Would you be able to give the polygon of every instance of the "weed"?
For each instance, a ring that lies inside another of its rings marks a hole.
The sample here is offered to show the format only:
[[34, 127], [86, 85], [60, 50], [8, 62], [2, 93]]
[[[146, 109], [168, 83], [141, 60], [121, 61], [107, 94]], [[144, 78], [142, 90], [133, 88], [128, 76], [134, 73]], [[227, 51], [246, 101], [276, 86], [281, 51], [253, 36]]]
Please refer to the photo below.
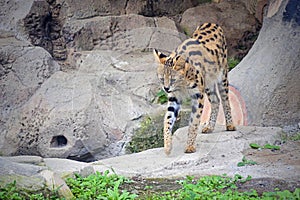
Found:
[[240, 162], [236, 165], [239, 167], [245, 166], [248, 165], [256, 165], [257, 163], [257, 162], [250, 160], [246, 159], [245, 156], [242, 158], [242, 162]]
[[[276, 190], [273, 192], [264, 192], [260, 197], [255, 190], [240, 192], [238, 186], [239, 185], [251, 180], [251, 176], [244, 178], [240, 175], [237, 174], [233, 177], [229, 177], [225, 174], [221, 176], [217, 175], [207, 176], [201, 177], [197, 179], [193, 176], [188, 176], [183, 180], [176, 181], [181, 185], [181, 188], [163, 192], [146, 192], [152, 189], [152, 185], [148, 185], [142, 189], [146, 190], [143, 196], [139, 196], [130, 192], [121, 189], [124, 183], [125, 184], [130, 187], [131, 181], [124, 177], [116, 174], [107, 170], [101, 174], [101, 171], [83, 178], [80, 174], [75, 174], [75, 178], [67, 178], [66, 182], [74, 195], [74, 199], [82, 199], [121, 200], [141, 199], [154, 200], [169, 200], [176, 199], [180, 200], [193, 199], [240, 199], [250, 199], [254, 200], [265, 199], [300, 199], [300, 188], [296, 188], [293, 192], [286, 190], [282, 191]], [[21, 200], [25, 199], [36, 200], [56, 200], [61, 199], [57, 196], [51, 195], [36, 194], [24, 195], [16, 186], [16, 180], [4, 187], [0, 187], [0, 200]]]
[[0, 199], [3, 200], [22, 200], [26, 199], [35, 200], [56, 200], [63, 199], [58, 196], [57, 190], [49, 191], [48, 190], [43, 192], [38, 193], [34, 193], [30, 194], [30, 193], [24, 189], [17, 188], [16, 181], [14, 181], [8, 184], [3, 187], [0, 187]]
[[166, 103], [168, 100], [167, 94], [163, 91], [165, 90], [162, 90], [162, 89], [158, 91], [156, 95], [157, 103], [162, 104]]
[[293, 141], [299, 141], [300, 139], [300, 132], [297, 133], [291, 136], [290, 137], [289, 139]]
[[280, 146], [268, 144], [266, 144], [263, 146], [259, 145], [255, 143], [250, 143], [249, 146], [254, 149], [267, 149], [276, 150], [280, 150]]
[[67, 178], [66, 181], [76, 199], [101, 199], [106, 200], [104, 199], [115, 200], [127, 200], [136, 198], [136, 194], [131, 194], [126, 191], [120, 191], [119, 186], [129, 180], [124, 177], [116, 175], [115, 172], [111, 174], [108, 170], [103, 173], [97, 172], [87, 177], [83, 177], [78, 174], [75, 174], [75, 179], [71, 178]]
[[229, 72], [231, 70], [240, 63], [240, 60], [232, 57], [230, 58], [228, 58], [228, 62]]

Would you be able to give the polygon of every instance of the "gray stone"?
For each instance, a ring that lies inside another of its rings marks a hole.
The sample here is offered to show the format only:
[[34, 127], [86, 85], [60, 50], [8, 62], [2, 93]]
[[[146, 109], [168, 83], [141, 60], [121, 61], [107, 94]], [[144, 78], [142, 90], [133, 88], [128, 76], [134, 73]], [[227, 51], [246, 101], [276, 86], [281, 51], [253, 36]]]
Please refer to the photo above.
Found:
[[[253, 169], [242, 169], [236, 166], [238, 162], [240, 162], [243, 156], [243, 150], [249, 148], [249, 143], [257, 143], [261, 145], [272, 144], [280, 138], [281, 128], [273, 127], [250, 127], [242, 126], [238, 127], [238, 131], [231, 132], [223, 131], [224, 127], [218, 126], [212, 134], [199, 134], [196, 141], [197, 147], [196, 153], [188, 154], [183, 153], [187, 138], [187, 131], [188, 127], [180, 128], [174, 133], [173, 142], [173, 149], [170, 156], [166, 156], [164, 153], [163, 148], [151, 149], [135, 154], [121, 156], [98, 161], [92, 164], [97, 172], [99, 165], [99, 170], [103, 170], [103, 166], [108, 168], [113, 168], [116, 173], [128, 176], [133, 176], [152, 177], [156, 178], [163, 177], [179, 177], [187, 175], [193, 175], [224, 174], [233, 175], [238, 173], [244, 176], [251, 174], [252, 177], [265, 177], [274, 176], [274, 173], [267, 173], [267, 169], [257, 172]], [[298, 171], [295, 169], [287, 173], [283, 171], [277, 174], [278, 177], [283, 177], [288, 176], [295, 179], [294, 174]]]
[[45, 178], [47, 187], [51, 191], [54, 189], [58, 192], [59, 196], [65, 198], [63, 199], [69, 200], [74, 199], [74, 194], [73, 196], [72, 192], [64, 180], [57, 174], [49, 170], [45, 170], [41, 172], [41, 175]]
[[[26, 124], [17, 124], [22, 117], [19, 112], [21, 108], [32, 96], [36, 91], [52, 74], [60, 69], [60, 67], [46, 51], [39, 47], [34, 47], [27, 42], [19, 41], [12, 37], [0, 39], [1, 46], [0, 51], [1, 62], [0, 65], [0, 92], [1, 96], [0, 111], [1, 109], [0, 118], [0, 138], [1, 136], [0, 145], [0, 152], [4, 155], [9, 155], [16, 152], [17, 145], [16, 147], [17, 134], [24, 129], [15, 130], [14, 126], [26, 126]], [[14, 136], [12, 139], [10, 135], [9, 131], [12, 131]]]
[[[269, 126], [274, 125], [279, 126], [297, 124], [300, 118], [300, 106], [299, 102], [300, 92], [300, 81], [299, 77], [300, 71], [300, 59], [299, 61], [300, 52], [299, 45], [300, 41], [300, 26], [294, 18], [297, 17], [291, 13], [287, 13], [286, 8], [288, 1], [278, 1], [272, 4], [267, 15], [264, 19], [263, 27], [257, 40], [247, 55], [237, 67], [229, 74], [230, 82], [240, 90], [241, 94], [245, 101], [248, 114], [248, 123], [252, 125], [258, 125]], [[295, 17], [289, 20], [285, 20], [284, 16], [288, 16]]]
[[12, 162], [19, 163], [31, 164], [38, 165], [43, 165], [43, 158], [38, 156], [10, 156], [12, 157], [7, 156], [7, 157], [4, 158]]
[[0, 173], [1, 175], [10, 174], [16, 174], [26, 176], [32, 176], [36, 175], [46, 168], [45, 167], [28, 164], [22, 163], [18, 163], [10, 161], [10, 159], [5, 159], [5, 157], [0, 157], [0, 164], [1, 162], [0, 169], [1, 167]]
[[[170, 51], [176, 48], [184, 36], [178, 33], [175, 22], [165, 17], [157, 18], [152, 18], [131, 14], [131, 15], [97, 17], [89, 19], [79, 20], [70, 20], [66, 22], [63, 28], [64, 35], [67, 40], [67, 46], [69, 49], [73, 48], [77, 51], [88, 50], [105, 50], [122, 51], [123, 53], [138, 50], [146, 50], [155, 46], [157, 48]], [[168, 37], [164, 36], [168, 35]]]
[[[46, 81], [41, 86], [30, 99], [18, 111], [14, 113], [15, 118], [11, 118], [11, 125], [6, 129], [5, 142], [2, 147], [3, 151], [9, 149], [11, 154], [40, 155], [44, 157], [51, 157], [68, 158], [89, 161], [124, 154], [124, 146], [128, 141], [133, 130], [138, 124], [141, 117], [157, 110], [160, 106], [150, 105], [150, 102], [155, 98], [155, 94], [159, 87], [156, 81], [155, 69], [152, 56], [152, 53], [137, 53], [129, 55], [115, 52], [105, 51], [83, 52], [79, 58], [76, 73], [56, 72]], [[135, 84], [138, 82], [143, 84]]]
[[27, 38], [24, 30], [22, 18], [23, 20], [29, 12], [34, 1], [35, 0], [30, 0], [21, 2], [17, 0], [4, 0], [0, 2], [0, 8], [1, 6], [0, 13], [0, 29], [3, 30], [8, 31], [13, 33], [13, 35], [17, 36], [24, 39]]
[[12, 162], [10, 159], [6, 159], [5, 157], [0, 157], [0, 186], [5, 186], [5, 185], [13, 182], [16, 181], [16, 187], [23, 189], [27, 191], [38, 192], [44, 190], [45, 186], [45, 180], [39, 173], [46, 169], [46, 167], [44, 167], [28, 164]]
[[140, 15], [153, 17], [156, 16], [173, 16], [181, 13], [188, 8], [189, 8], [194, 6], [202, 2], [197, 2], [190, 0], [183, 0], [163, 1], [149, 0], [151, 1], [137, 0], [126, 0], [128, 1], [120, 0], [116, 0], [112, 1], [108, 0], [100, 0], [102, 1], [94, 0], [88, 0], [83, 3], [77, 0], [68, 0], [64, 1], [60, 0], [56, 3], [62, 5], [62, 15], [70, 18], [79, 19], [84, 19], [91, 18], [97, 16], [110, 16], [114, 15], [135, 14], [140, 14]]
[[[273, 152], [269, 149], [269, 155], [277, 155], [281, 154], [281, 161], [276, 158], [271, 163], [267, 162], [256, 165], [242, 167], [238, 167], [237, 163], [242, 161], [243, 156], [245, 156], [245, 151], [250, 149], [249, 143], [256, 143], [260, 145], [273, 144], [281, 138], [282, 129], [277, 127], [267, 127], [239, 126], [237, 131], [229, 132], [224, 130], [224, 126], [218, 126], [214, 132], [210, 134], [199, 134], [196, 141], [197, 151], [192, 154], [184, 154], [184, 148], [187, 137], [187, 127], [179, 129], [174, 133], [173, 142], [173, 149], [170, 156], [166, 156], [162, 148], [151, 149], [138, 153], [105, 159], [90, 163], [84, 163], [62, 159], [45, 159], [46, 165], [55, 173], [64, 176], [73, 172], [80, 173], [86, 176], [97, 171], [102, 172], [113, 169], [117, 174], [132, 177], [140, 176], [146, 178], [167, 178], [182, 177], [188, 175], [202, 176], [207, 175], [221, 175], [225, 174], [232, 176], [239, 174], [246, 178], [249, 174], [254, 178], [275, 178], [293, 181], [299, 181], [299, 166], [297, 162], [298, 159], [284, 158], [286, 151], [292, 147], [286, 148], [285, 144], [281, 146], [282, 150], [279, 152]], [[262, 157], [256, 159], [266, 159]], [[296, 153], [300, 150], [297, 148]]]
[[81, 170], [89, 165], [88, 163], [80, 162], [68, 159], [54, 158], [44, 158], [45, 165], [47, 166], [50, 171], [55, 173], [59, 174], [60, 177], [66, 177], [72, 174], [73, 173], [79, 173]]

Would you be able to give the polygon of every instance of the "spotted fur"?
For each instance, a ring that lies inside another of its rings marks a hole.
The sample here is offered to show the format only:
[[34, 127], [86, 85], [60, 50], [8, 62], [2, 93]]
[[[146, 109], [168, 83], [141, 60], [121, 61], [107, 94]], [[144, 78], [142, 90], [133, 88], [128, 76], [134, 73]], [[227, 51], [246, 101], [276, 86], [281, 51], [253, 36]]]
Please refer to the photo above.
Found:
[[[228, 82], [227, 75], [228, 73], [226, 41], [221, 27], [215, 24], [209, 23], [205, 23], [198, 27], [193, 34], [192, 38], [186, 40], [181, 44], [168, 56], [156, 50], [153, 51], [155, 59], [158, 63], [157, 72], [158, 77], [165, 91], [168, 95], [168, 105], [164, 120], [164, 146], [166, 154], [170, 154], [172, 147], [172, 129], [180, 110], [182, 100], [181, 93], [187, 89], [191, 95], [192, 103], [192, 109], [188, 133], [188, 138], [185, 150], [186, 153], [192, 153], [196, 151], [195, 142], [202, 112], [204, 103], [204, 94], [206, 94], [211, 104], [211, 110], [209, 122], [202, 130], [203, 133], [208, 133], [213, 131], [214, 129], [219, 109], [220, 100], [221, 99], [225, 115], [226, 125], [226, 129], [230, 131], [236, 130], [232, 121], [231, 110], [228, 95]], [[218, 95], [219, 91], [220, 99]]]

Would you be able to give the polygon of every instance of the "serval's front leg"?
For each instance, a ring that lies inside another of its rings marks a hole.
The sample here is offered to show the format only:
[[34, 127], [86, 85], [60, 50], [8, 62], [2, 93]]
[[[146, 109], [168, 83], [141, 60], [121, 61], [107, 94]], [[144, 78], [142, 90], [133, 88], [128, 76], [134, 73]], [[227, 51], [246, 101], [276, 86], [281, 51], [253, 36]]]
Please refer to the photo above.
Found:
[[194, 153], [196, 150], [195, 143], [197, 135], [198, 128], [200, 124], [200, 119], [202, 114], [204, 102], [204, 98], [203, 94], [204, 94], [202, 90], [199, 91], [201, 92], [193, 94], [192, 97], [192, 109], [190, 121], [188, 131], [188, 135], [187, 144], [185, 149], [185, 153]]
[[164, 149], [166, 154], [169, 155], [172, 149], [172, 129], [178, 115], [180, 111], [180, 102], [173, 94], [169, 94], [168, 97], [168, 104], [167, 111], [164, 118]]

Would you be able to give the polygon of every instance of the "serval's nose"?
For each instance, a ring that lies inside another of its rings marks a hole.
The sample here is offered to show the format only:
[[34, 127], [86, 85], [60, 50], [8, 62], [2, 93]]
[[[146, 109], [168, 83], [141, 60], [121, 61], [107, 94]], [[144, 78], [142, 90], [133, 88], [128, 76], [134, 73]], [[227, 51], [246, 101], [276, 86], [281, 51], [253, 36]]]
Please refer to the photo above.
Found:
[[164, 91], [168, 93], [171, 92], [169, 90], [171, 89], [168, 87], [163, 87]]

